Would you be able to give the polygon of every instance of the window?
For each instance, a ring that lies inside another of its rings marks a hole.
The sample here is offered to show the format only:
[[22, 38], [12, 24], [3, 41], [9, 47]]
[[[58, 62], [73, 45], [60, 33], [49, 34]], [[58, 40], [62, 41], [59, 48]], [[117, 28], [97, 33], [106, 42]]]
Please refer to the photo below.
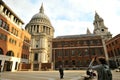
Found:
[[43, 26], [43, 32], [45, 32], [45, 26]]
[[39, 25], [37, 25], [37, 33], [39, 33]]
[[95, 49], [92, 49], [91, 53], [92, 51], [92, 55], [95, 55]]
[[117, 48], [118, 54], [119, 56], [120, 54], [120, 48]]
[[5, 28], [8, 32], [9, 31], [9, 27], [7, 23], [6, 25]]
[[4, 28], [6, 23], [4, 21], [2, 24], [3, 29]]
[[36, 45], [36, 48], [38, 48], [38, 45]]
[[35, 53], [34, 56], [34, 60], [37, 61], [38, 61], [38, 53]]
[[3, 55], [3, 51], [0, 47], [0, 55]]
[[14, 29], [12, 26], [11, 33], [13, 33]]
[[14, 56], [14, 52], [12, 51], [8, 51], [6, 55], [9, 56]]
[[3, 35], [3, 40], [7, 41], [5, 40], [7, 40], [7, 36], [5, 35]]
[[30, 29], [32, 30], [30, 30], [32, 34], [33, 25], [32, 24]]
[[104, 32], [104, 29], [101, 29], [102, 32]]
[[81, 61], [79, 61], [81, 60], [77, 61], [77, 65], [80, 66], [81, 65]]
[[0, 28], [2, 25], [2, 20], [0, 18]]
[[66, 65], [68, 65], [68, 61], [66, 59], [65, 64]]
[[75, 65], [75, 60], [72, 60], [72, 65]]
[[65, 56], [68, 56], [69, 50], [65, 49]]
[[15, 44], [16, 46], [17, 41], [11, 38], [10, 37], [9, 41], [11, 44]]
[[84, 55], [88, 55], [89, 53], [89, 49], [84, 49], [84, 53], [85, 51]]
[[58, 50], [57, 49], [58, 53], [57, 52], [58, 56], [62, 56], [63, 55], [62, 50]]
[[81, 50], [78, 49], [78, 56], [82, 56], [82, 54]]
[[0, 34], [0, 38], [1, 40], [5, 40], [6, 41], [7, 40], [7, 36], [3, 34]]
[[75, 52], [76, 51], [72, 50], [72, 56], [75, 56]]

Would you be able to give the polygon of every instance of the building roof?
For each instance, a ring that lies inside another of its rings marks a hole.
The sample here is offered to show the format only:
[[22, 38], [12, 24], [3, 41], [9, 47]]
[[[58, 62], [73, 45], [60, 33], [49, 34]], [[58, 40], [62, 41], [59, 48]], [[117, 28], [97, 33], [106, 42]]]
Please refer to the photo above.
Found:
[[82, 34], [78, 35], [71, 35], [59, 36], [55, 37], [58, 39], [59, 38], [63, 39], [61, 38], [77, 38], [88, 37], [92, 37], [99, 36], [101, 35], [89, 34]]
[[48, 21], [49, 23], [50, 21], [47, 15], [45, 13], [44, 15], [44, 10], [43, 5], [42, 3], [39, 13], [35, 14], [32, 18], [31, 20], [38, 19], [44, 19]]
[[0, 1], [0, 3], [4, 5], [15, 17], [19, 20], [20, 20], [20, 21], [23, 25], [24, 23], [13, 11], [9, 8], [11, 7], [9, 7], [1, 0]]

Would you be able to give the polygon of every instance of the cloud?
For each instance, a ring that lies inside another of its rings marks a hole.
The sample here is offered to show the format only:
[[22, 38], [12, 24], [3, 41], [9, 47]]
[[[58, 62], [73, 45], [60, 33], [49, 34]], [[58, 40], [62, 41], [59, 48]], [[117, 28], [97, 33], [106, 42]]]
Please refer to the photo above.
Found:
[[104, 19], [104, 24], [108, 27], [108, 31], [110, 31], [114, 36], [120, 33], [119, 29], [120, 13], [120, 1], [118, 0], [56, 0], [22, 0], [24, 1], [16, 0], [4, 0], [13, 11], [25, 22], [25, 24], [24, 26], [29, 22], [33, 15], [34, 15], [39, 12], [39, 9], [42, 3], [43, 3], [45, 13], [50, 19], [52, 24], [55, 29], [55, 36], [66, 35], [83, 34], [87, 33], [86, 32], [87, 27], [89, 28], [92, 33], [94, 28], [93, 23], [95, 11], [97, 11], [98, 15]]
[[90, 22], [78, 21], [74, 21], [60, 20], [56, 20], [58, 21], [54, 21], [54, 25], [58, 27], [55, 27], [55, 36], [66, 35], [75, 35], [82, 34], [86, 34], [87, 27], [91, 29], [89, 30], [93, 30], [92, 24]]

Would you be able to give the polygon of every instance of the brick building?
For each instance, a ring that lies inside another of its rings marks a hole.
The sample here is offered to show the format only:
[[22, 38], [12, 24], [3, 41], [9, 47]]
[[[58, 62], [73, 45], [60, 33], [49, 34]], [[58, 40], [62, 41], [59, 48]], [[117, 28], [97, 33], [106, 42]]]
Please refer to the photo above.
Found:
[[22, 26], [24, 23], [8, 6], [1, 0], [0, 1], [0, 63], [2, 66], [1, 70], [4, 71], [15, 71], [19, 69], [20, 62], [21, 63], [28, 63], [29, 54], [30, 42], [30, 38], [31, 38], [30, 34], [23, 29], [22, 30]]
[[88, 67], [89, 64], [92, 58], [96, 56], [105, 56], [105, 57], [107, 61], [109, 60], [105, 44], [105, 40], [106, 41], [112, 38], [112, 34], [108, 31], [108, 28], [104, 25], [104, 21], [95, 11], [94, 22], [93, 20], [94, 29], [92, 34], [89, 30], [88, 28], [87, 30], [87, 34], [81, 35], [76, 35], [60, 36], [53, 39], [53, 44], [52, 55], [53, 55], [52, 59], [54, 63], [54, 67], [55, 69], [59, 67], [59, 65], [63, 65], [65, 68], [69, 69], [73, 68], [78, 69]]
[[110, 66], [111, 68], [115, 68], [119, 66], [120, 66], [120, 34], [119, 34], [115, 36], [111, 39], [106, 42], [106, 44], [108, 55], [110, 62]]
[[52, 50], [53, 54], [51, 55], [53, 55], [52, 59], [53, 57], [52, 61], [53, 59], [55, 69], [56, 69], [60, 66], [58, 65], [62, 65], [66, 68], [64, 69], [79, 69], [83, 68], [88, 67], [89, 64], [92, 58], [96, 56], [105, 56], [102, 39], [101, 36], [96, 35], [92, 34], [86, 34], [82, 35], [77, 35], [61, 36], [57, 37], [53, 39], [53, 48]]

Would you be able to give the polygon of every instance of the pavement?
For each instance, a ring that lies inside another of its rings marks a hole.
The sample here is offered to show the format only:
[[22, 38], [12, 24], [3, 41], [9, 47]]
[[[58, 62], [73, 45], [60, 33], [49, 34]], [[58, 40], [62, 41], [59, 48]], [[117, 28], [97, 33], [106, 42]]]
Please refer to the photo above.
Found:
[[[0, 80], [85, 80], [82, 78], [84, 78], [86, 71], [84, 70], [74, 70], [68, 71], [70, 70], [65, 70], [64, 73], [64, 79], [60, 79], [59, 76], [59, 72], [57, 71], [25, 71], [11, 72], [4, 72], [0, 73], [1, 77], [0, 76]], [[113, 80], [120, 80], [120, 72], [112, 71], [113, 76]], [[91, 79], [93, 80], [97, 80], [97, 77], [93, 78], [95, 79]]]

